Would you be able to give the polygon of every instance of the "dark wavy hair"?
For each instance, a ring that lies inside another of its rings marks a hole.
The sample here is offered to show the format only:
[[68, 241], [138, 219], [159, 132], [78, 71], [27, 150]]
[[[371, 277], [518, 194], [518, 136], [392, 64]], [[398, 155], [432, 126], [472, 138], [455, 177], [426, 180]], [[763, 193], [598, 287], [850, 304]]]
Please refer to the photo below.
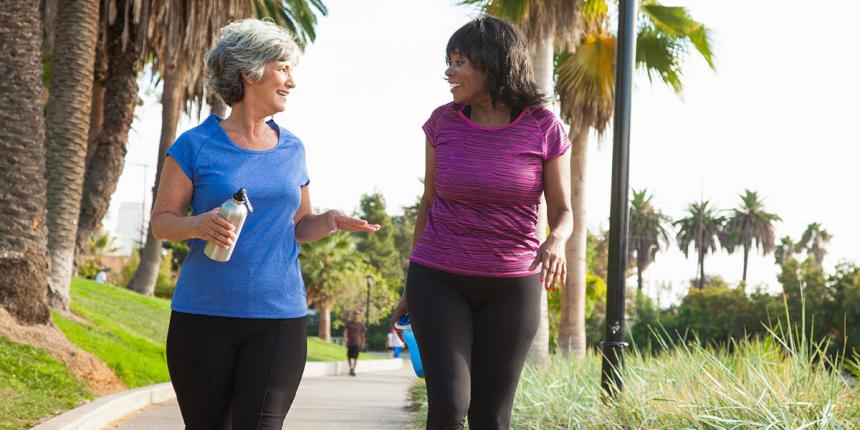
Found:
[[511, 23], [489, 15], [484, 15], [464, 25], [451, 36], [446, 47], [446, 62], [450, 65], [452, 52], [463, 55], [478, 69], [487, 75], [486, 85], [493, 104], [500, 102], [516, 110], [520, 110], [528, 106], [540, 106], [547, 102], [547, 97], [541, 92], [536, 84], [525, 37], [521, 30]]

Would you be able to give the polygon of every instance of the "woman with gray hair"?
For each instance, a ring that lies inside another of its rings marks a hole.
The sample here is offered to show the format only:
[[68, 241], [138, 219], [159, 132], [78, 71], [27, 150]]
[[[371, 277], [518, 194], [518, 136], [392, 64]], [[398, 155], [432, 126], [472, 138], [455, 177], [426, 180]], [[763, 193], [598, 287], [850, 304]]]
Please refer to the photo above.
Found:
[[[298, 261], [299, 243], [315, 241], [339, 231], [374, 232], [380, 227], [333, 210], [318, 214], [312, 213], [304, 147], [299, 139], [267, 117], [284, 110], [287, 97], [296, 84], [291, 75], [300, 53], [291, 33], [271, 22], [246, 18], [223, 27], [215, 47], [207, 54], [208, 89], [219, 95], [233, 109], [226, 120], [211, 114], [203, 123], [182, 134], [168, 150], [151, 216], [154, 236], [175, 242], [189, 241], [190, 249], [176, 284], [167, 339], [167, 362], [186, 428], [280, 429], [296, 393], [306, 361], [306, 296]], [[244, 187], [254, 208], [243, 224], [239, 239], [232, 223], [219, 215], [219, 206], [239, 189]], [[214, 261], [203, 252], [207, 242], [234, 250], [228, 262]]]

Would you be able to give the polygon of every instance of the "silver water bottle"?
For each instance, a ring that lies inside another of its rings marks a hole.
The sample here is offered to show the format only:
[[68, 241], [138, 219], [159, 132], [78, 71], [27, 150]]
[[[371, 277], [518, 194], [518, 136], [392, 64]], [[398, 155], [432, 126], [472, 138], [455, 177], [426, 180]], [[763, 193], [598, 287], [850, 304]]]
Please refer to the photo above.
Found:
[[220, 208], [219, 214], [234, 226], [235, 238], [232, 245], [228, 248], [222, 248], [216, 243], [211, 241], [207, 242], [204, 251], [205, 255], [216, 261], [223, 262], [227, 262], [230, 258], [238, 240], [241, 230], [249, 212], [253, 212], [253, 208], [248, 198], [245, 188], [240, 188], [233, 196], [222, 204]]

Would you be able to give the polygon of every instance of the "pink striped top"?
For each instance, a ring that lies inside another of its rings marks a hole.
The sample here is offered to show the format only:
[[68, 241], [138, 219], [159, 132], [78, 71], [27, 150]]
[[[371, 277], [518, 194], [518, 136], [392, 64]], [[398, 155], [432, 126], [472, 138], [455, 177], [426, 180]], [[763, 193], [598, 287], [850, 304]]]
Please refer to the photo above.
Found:
[[411, 261], [439, 270], [462, 275], [493, 277], [519, 277], [534, 274], [529, 269], [540, 246], [535, 234], [538, 207], [543, 187], [543, 163], [564, 154], [571, 146], [562, 125], [552, 112], [542, 107], [528, 107], [512, 122], [505, 126], [492, 128], [479, 125], [463, 114], [464, 106], [452, 102], [435, 109], [423, 128], [436, 156], [434, 201], [424, 230], [411, 255]]

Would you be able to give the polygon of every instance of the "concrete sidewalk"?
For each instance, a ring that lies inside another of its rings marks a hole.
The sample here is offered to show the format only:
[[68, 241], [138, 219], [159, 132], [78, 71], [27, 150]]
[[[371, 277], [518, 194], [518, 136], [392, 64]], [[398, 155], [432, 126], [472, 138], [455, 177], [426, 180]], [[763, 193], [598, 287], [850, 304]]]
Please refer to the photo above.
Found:
[[[408, 389], [415, 377], [408, 363], [399, 370], [359, 373], [357, 377], [343, 376], [329, 376], [303, 379], [294, 402], [285, 422], [284, 429], [404, 429], [411, 428], [411, 416], [405, 408]], [[175, 400], [152, 406], [105, 428], [107, 429], [130, 430], [168, 430], [185, 428]]]

